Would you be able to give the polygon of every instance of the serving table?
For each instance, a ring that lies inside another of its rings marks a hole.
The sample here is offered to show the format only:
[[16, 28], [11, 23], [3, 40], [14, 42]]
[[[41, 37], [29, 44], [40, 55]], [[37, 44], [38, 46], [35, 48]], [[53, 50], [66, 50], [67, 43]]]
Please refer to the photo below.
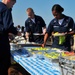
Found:
[[11, 55], [14, 60], [18, 63], [29, 73], [31, 74], [29, 75], [74, 75], [74, 70], [70, 73], [68, 69], [70, 68], [68, 67], [67, 69], [62, 66], [66, 66], [64, 65], [62, 65], [62, 61], [60, 60], [61, 56], [61, 53], [65, 51], [62, 51], [58, 49], [54, 48], [56, 49], [54, 49], [47, 45], [45, 48], [42, 48], [40, 44], [19, 44], [17, 46], [15, 45], [16, 46], [12, 47], [11, 51]]

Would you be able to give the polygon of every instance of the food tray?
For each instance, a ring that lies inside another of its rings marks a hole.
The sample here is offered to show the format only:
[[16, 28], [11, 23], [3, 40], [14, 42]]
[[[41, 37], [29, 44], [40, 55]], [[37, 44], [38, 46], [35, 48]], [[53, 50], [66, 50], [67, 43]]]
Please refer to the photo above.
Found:
[[66, 34], [59, 33], [57, 34], [51, 34], [54, 36], [64, 36]]
[[64, 65], [71, 68], [75, 69], [75, 60], [72, 60], [72, 58], [75, 58], [75, 56], [67, 56], [63, 57], [60, 57], [59, 60], [59, 64]]
[[59, 62], [60, 53], [59, 53], [55, 51], [52, 52], [52, 51], [48, 53], [46, 53], [45, 51], [44, 56], [53, 62]]

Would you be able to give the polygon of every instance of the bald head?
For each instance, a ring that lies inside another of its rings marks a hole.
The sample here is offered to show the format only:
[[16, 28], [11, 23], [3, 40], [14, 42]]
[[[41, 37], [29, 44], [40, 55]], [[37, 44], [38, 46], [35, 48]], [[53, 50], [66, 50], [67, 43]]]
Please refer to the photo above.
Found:
[[1, 0], [4, 1], [15, 1], [16, 3], [16, 0]]
[[34, 12], [32, 8], [28, 8], [26, 11], [29, 18], [34, 18]]
[[2, 1], [8, 8], [12, 8], [13, 6], [16, 2], [16, 0], [2, 0]]
[[32, 8], [27, 8], [26, 12], [27, 11], [31, 11], [33, 14], [34, 12]]

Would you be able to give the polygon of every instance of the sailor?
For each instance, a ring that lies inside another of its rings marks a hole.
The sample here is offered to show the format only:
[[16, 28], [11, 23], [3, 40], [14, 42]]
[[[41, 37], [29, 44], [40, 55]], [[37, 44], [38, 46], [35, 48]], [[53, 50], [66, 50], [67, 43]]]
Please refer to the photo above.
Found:
[[64, 51], [64, 49], [68, 51], [71, 51], [71, 46], [70, 41], [71, 37], [74, 32], [74, 20], [70, 17], [63, 14], [62, 13], [64, 10], [65, 9], [58, 4], [55, 4], [52, 8], [52, 13], [54, 17], [54, 19], [50, 22], [48, 27], [47, 30], [47, 31], [44, 38], [44, 43], [41, 45], [44, 47], [46, 43], [48, 37], [54, 34], [58, 34], [61, 33], [59, 34], [64, 36], [53, 36], [53, 42], [52, 47], [57, 48], [63, 49]]
[[[41, 33], [45, 34], [46, 30], [46, 25], [42, 17], [37, 15], [36, 16], [32, 8], [28, 8], [26, 11], [28, 16], [28, 18], [25, 22], [26, 33], [29, 33], [29, 40], [30, 42], [43, 43], [43, 38], [45, 38], [41, 35], [37, 35], [39, 36], [35, 35], [37, 36], [33, 36], [35, 32], [36, 33], [43, 34]], [[42, 31], [42, 29], [43, 29], [43, 30]]]

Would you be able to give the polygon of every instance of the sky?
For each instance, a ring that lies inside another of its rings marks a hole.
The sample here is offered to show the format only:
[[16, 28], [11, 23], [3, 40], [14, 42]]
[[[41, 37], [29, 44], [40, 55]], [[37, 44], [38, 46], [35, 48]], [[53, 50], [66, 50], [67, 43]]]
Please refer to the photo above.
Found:
[[14, 25], [15, 26], [19, 25], [24, 26], [25, 26], [25, 21], [28, 17], [26, 13], [26, 9], [30, 7], [33, 8], [34, 11], [36, 15], [37, 15], [41, 16], [44, 20], [46, 24], [47, 27], [48, 25], [53, 18], [54, 18], [52, 14], [52, 11], [51, 10], [53, 5], [56, 4], [60, 4], [64, 9], [63, 15], [64, 14], [73, 18], [75, 22], [75, 0], [17, 0], [17, 1], [12, 10], [12, 14]]

